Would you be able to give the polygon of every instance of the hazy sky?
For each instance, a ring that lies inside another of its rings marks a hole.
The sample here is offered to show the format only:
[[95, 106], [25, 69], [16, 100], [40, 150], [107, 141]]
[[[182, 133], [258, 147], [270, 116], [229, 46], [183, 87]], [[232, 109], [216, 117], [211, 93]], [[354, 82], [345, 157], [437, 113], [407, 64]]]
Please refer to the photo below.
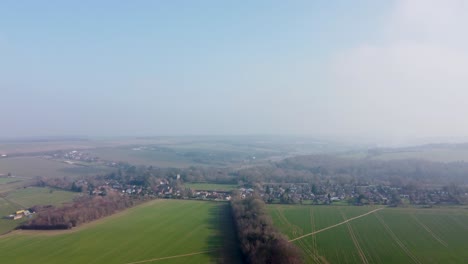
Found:
[[468, 137], [468, 0], [351, 1], [98, 1], [0, 1], [0, 137], [22, 136], [79, 135], [99, 136], [110, 135], [271, 134], [331, 135], [341, 137], [397, 140], [426, 137]]

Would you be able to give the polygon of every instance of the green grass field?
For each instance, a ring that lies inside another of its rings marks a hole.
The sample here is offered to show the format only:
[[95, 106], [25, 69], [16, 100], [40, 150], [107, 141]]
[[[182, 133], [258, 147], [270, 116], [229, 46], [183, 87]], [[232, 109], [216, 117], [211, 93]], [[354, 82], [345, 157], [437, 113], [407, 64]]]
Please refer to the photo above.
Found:
[[[0, 263], [127, 263], [174, 256], [178, 257], [158, 261], [158, 263], [216, 263], [220, 253], [218, 250], [223, 243], [223, 233], [230, 230], [223, 227], [225, 212], [228, 207], [226, 203], [173, 200], [155, 200], [124, 211], [120, 213], [83, 226], [73, 232], [61, 231], [57, 235], [52, 235], [46, 231], [25, 231], [9, 234], [0, 238]], [[190, 256], [179, 256], [193, 253], [198, 253]], [[216, 250], [209, 252], [205, 251]]]
[[4, 184], [8, 184], [9, 183], [21, 181], [23, 179], [18, 178], [8, 177], [0, 177], [0, 185]]
[[[302, 251], [307, 263], [468, 263], [468, 252], [466, 248], [468, 233], [468, 210], [461, 208], [416, 209], [412, 208], [385, 208], [381, 210], [333, 227], [310, 236], [293, 241]], [[376, 208], [369, 207], [337, 206], [332, 207], [320, 206], [302, 206], [270, 205], [269, 210], [277, 227], [291, 239], [341, 223], [347, 219], [361, 215]]]
[[48, 205], [59, 206], [66, 202], [69, 202], [73, 200], [73, 198], [80, 194], [78, 193], [48, 188], [36, 187], [29, 187], [27, 188], [19, 189], [9, 194], [6, 198], [11, 201], [26, 208], [31, 207], [35, 205]]
[[234, 184], [219, 184], [199, 183], [186, 183], [183, 185], [187, 188], [191, 188], [193, 190], [200, 190], [219, 191], [230, 191], [234, 190], [238, 188], [238, 186]]
[[63, 203], [72, 201], [74, 197], [79, 194], [71, 192], [47, 188], [33, 187], [26, 188], [21, 188], [10, 192], [5, 196], [0, 198], [0, 234], [10, 231], [23, 222], [23, 220], [19, 220], [1, 219], [1, 218], [21, 209], [29, 208], [35, 205], [50, 205], [59, 206]]

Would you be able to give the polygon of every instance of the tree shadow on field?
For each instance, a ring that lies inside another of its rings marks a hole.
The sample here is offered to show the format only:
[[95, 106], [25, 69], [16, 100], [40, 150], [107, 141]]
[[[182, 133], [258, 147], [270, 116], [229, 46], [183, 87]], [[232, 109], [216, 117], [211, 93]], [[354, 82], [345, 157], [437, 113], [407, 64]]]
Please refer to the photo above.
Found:
[[216, 249], [219, 249], [208, 253], [214, 259], [216, 259], [216, 263], [231, 264], [244, 263], [239, 246], [237, 235], [231, 209], [229, 203], [225, 202], [216, 202], [217, 205], [209, 209], [208, 225], [210, 230], [212, 231], [210, 235], [207, 239], [207, 250]]

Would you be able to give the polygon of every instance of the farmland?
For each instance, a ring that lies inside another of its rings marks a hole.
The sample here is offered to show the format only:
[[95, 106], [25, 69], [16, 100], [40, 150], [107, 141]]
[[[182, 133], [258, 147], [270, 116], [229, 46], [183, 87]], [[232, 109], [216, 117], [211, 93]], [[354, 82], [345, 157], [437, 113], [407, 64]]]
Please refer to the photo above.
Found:
[[331, 206], [327, 207], [318, 206], [314, 207], [306, 206], [270, 205], [269, 210], [277, 227], [291, 239], [329, 227], [333, 227], [303, 238], [293, 241], [302, 251], [307, 263], [451, 263], [464, 263], [468, 258], [468, 252], [466, 252], [466, 238], [468, 234], [468, 210], [459, 207], [451, 208], [420, 209], [410, 208], [385, 208], [343, 224], [346, 219], [362, 215], [378, 208], [372, 207]]
[[[37, 205], [50, 205], [59, 206], [63, 203], [72, 201], [77, 194], [77, 193], [47, 188], [33, 187], [24, 188], [16, 189], [12, 191], [0, 198], [0, 218], [10, 214], [18, 210], [28, 208]], [[0, 234], [5, 233], [11, 230], [24, 221], [18, 220], [14, 221], [9, 219], [0, 219]]]
[[0, 185], [2, 184], [6, 184], [14, 182], [21, 181], [21, 179], [10, 177], [11, 178], [4, 177], [0, 177]]
[[[127, 263], [176, 256], [180, 257], [161, 260], [161, 263], [215, 263], [220, 254], [220, 248], [223, 243], [223, 238], [230, 238], [225, 234], [231, 230], [222, 227], [225, 220], [227, 204], [223, 203], [170, 200], [155, 200], [77, 228], [71, 231], [49, 232], [19, 231], [0, 237], [0, 263], [7, 263], [123, 263]], [[183, 256], [179, 256], [193, 253], [197, 254]], [[191, 221], [186, 221], [189, 216]]]
[[162, 167], [174, 167], [183, 168], [191, 166], [196, 165], [196, 163], [187, 158], [175, 154], [177, 153], [152, 150], [142, 149], [135, 148], [130, 146], [120, 147], [99, 148], [89, 151], [93, 154], [101, 158], [101, 159], [114, 161], [119, 162], [126, 162], [137, 165], [155, 166]]
[[445, 163], [463, 161], [468, 161], [468, 147], [463, 144], [459, 145], [441, 144], [442, 145], [426, 146], [419, 146], [404, 148], [395, 148], [370, 150], [361, 150], [341, 153], [339, 156], [346, 158], [363, 159], [371, 159], [388, 161], [393, 160], [400, 160], [411, 159], [424, 160], [436, 162], [443, 162]]
[[396, 152], [384, 153], [375, 157], [377, 159], [385, 160], [406, 159], [418, 159], [434, 161], [439, 162], [447, 162], [468, 161], [468, 149], [460, 149], [438, 148], [432, 148], [430, 149], [424, 149], [417, 151], [406, 151]]
[[6, 198], [11, 201], [26, 208], [36, 205], [48, 205], [59, 206], [63, 203], [72, 201], [74, 197], [78, 195], [78, 193], [67, 191], [57, 190], [49, 188], [35, 187], [30, 187], [26, 188], [19, 189], [9, 194]]
[[99, 147], [88, 150], [92, 155], [97, 156], [104, 160], [127, 162], [136, 165], [141, 165], [163, 167], [185, 168], [192, 166], [211, 166], [224, 167], [236, 164], [246, 165], [258, 162], [259, 160], [276, 157], [277, 158], [287, 154], [278, 146], [273, 146], [257, 143], [251, 143], [232, 141], [228, 139], [213, 139], [199, 138], [195, 139], [185, 138], [174, 138], [164, 142], [156, 142], [152, 144], [128, 145], [122, 145], [107, 147]]
[[6, 158], [0, 159], [0, 174], [5, 174], [10, 173], [16, 176], [26, 178], [33, 178], [37, 176], [48, 177], [63, 177], [67, 176], [71, 177], [93, 175], [105, 171], [105, 168], [95, 167], [86, 167], [73, 165], [37, 157], [15, 157], [13, 158]]

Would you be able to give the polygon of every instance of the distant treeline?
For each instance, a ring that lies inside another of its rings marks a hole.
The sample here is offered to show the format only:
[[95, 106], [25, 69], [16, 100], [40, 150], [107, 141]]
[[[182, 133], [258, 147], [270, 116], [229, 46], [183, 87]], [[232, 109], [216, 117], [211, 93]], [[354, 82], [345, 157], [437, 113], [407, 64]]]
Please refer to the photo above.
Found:
[[251, 167], [237, 172], [237, 178], [242, 181], [247, 182], [253, 182], [300, 183], [314, 183], [329, 179], [333, 179], [341, 184], [348, 183], [356, 184], [357, 183], [381, 183], [396, 186], [402, 186], [410, 184], [421, 185], [425, 184], [442, 186], [451, 184], [464, 185], [468, 185], [468, 162], [457, 162], [445, 163], [411, 159], [394, 160], [388, 161], [380, 160], [358, 159], [352, 159], [326, 155], [308, 155], [289, 158], [282, 161], [262, 166]]
[[36, 216], [27, 223], [19, 227], [19, 229], [37, 229], [41, 230], [62, 229], [68, 229], [79, 225], [88, 222], [107, 216], [134, 205], [137, 201], [136, 200], [126, 196], [122, 196], [117, 193], [111, 193], [103, 197], [101, 196], [85, 196], [77, 198], [73, 203], [65, 205], [59, 208], [52, 207], [34, 208], [37, 212]]
[[303, 262], [299, 250], [293, 244], [289, 243], [286, 237], [276, 230], [273, 226], [272, 221], [267, 211], [265, 203], [260, 198], [250, 197], [245, 199], [234, 199], [231, 203], [234, 220], [238, 236], [241, 250], [247, 263], [284, 264], [282, 263], [294, 264]]

